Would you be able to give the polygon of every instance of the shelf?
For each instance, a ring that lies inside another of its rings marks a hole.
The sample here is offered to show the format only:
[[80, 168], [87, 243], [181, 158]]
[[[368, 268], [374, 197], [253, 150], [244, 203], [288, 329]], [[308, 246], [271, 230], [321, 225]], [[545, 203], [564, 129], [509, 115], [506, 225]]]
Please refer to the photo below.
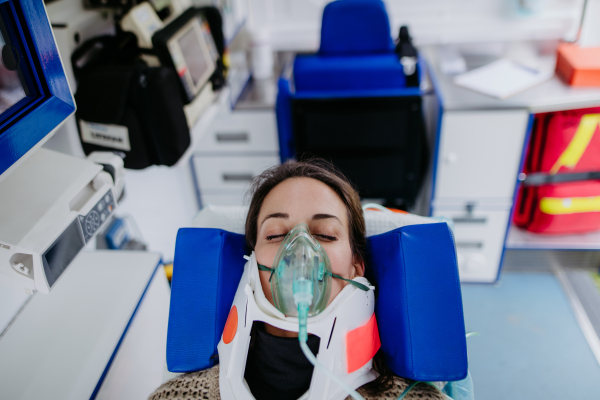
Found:
[[508, 232], [505, 247], [507, 249], [538, 250], [600, 250], [600, 232], [594, 232], [585, 234], [569, 235], [547, 235], [531, 233], [511, 225]]

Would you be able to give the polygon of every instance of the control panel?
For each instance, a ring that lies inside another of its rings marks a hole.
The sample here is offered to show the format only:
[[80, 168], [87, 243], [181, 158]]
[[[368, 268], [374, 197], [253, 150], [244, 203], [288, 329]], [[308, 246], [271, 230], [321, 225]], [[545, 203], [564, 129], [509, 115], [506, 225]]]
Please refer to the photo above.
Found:
[[86, 216], [79, 216], [83, 235], [86, 245], [91, 240], [98, 229], [102, 225], [115, 209], [116, 205], [112, 192], [109, 190], [102, 198], [89, 212]]

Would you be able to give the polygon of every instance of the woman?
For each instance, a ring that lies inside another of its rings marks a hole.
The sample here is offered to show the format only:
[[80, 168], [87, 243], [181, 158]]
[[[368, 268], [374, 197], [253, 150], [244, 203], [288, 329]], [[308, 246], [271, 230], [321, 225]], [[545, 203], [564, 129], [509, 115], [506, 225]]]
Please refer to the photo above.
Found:
[[[332, 279], [330, 303], [353, 278], [368, 274], [368, 268], [365, 264], [365, 224], [359, 196], [345, 177], [326, 162], [313, 160], [308, 162], [289, 162], [266, 171], [255, 179], [250, 192], [252, 196], [245, 227], [246, 240], [249, 247], [254, 250], [258, 264], [271, 265], [282, 242], [289, 231], [299, 224], [306, 223], [312, 236], [317, 239], [326, 252], [331, 264], [332, 272], [345, 279]], [[285, 399], [297, 399], [309, 389], [313, 368], [300, 349], [297, 332], [286, 331], [264, 323], [254, 325], [244, 378], [256, 400]], [[165, 383], [152, 394], [149, 399], [220, 399], [219, 388], [219, 365], [208, 370], [187, 374]], [[379, 375], [377, 379], [359, 388], [358, 392], [366, 399], [395, 399], [413, 382], [393, 375], [387, 367], [381, 351], [373, 358], [373, 367]], [[417, 384], [405, 398], [434, 399], [446, 398], [435, 388], [426, 384]], [[266, 298], [273, 304], [269, 271], [260, 270], [260, 282]], [[319, 338], [309, 335], [308, 346], [315, 354], [319, 346]]]

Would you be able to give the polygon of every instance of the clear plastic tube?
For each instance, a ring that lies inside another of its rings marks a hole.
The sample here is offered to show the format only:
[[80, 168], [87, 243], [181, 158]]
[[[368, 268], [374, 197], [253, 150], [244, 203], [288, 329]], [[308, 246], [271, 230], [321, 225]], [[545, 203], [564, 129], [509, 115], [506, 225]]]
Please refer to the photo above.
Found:
[[[356, 400], [365, 400], [360, 394], [346, 384], [325, 367], [325, 366], [318, 361], [312, 352], [309, 348], [306, 342], [307, 338], [306, 331], [306, 322], [307, 318], [302, 316], [307, 314], [300, 311], [302, 304], [298, 306], [299, 310], [299, 338], [300, 346], [304, 354], [307, 358], [314, 366], [314, 367], [318, 368], [328, 376], [332, 380], [345, 390]], [[305, 309], [308, 309], [307, 305]]]
[[415, 381], [406, 388], [397, 399], [398, 400], [403, 400], [410, 390], [416, 386], [421, 381]]

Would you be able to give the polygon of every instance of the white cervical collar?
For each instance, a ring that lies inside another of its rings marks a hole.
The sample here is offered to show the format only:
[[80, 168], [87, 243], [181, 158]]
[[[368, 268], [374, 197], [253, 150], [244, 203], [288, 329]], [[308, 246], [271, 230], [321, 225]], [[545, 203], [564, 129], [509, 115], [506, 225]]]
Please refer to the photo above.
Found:
[[[223, 335], [218, 345], [220, 368], [220, 392], [222, 400], [254, 400], [244, 377], [251, 330], [254, 321], [262, 321], [275, 327], [289, 331], [298, 331], [298, 319], [294, 317], [287, 317], [273, 306], [265, 297], [260, 282], [257, 263], [253, 252], [246, 264], [235, 296], [228, 322], [229, 328], [233, 325], [232, 314], [237, 313], [237, 324], [233, 338], [229, 335], [225, 344]], [[351, 387], [355, 389], [375, 379], [378, 375], [372, 368], [372, 358], [354, 372], [348, 373], [346, 338], [347, 333], [368, 324], [374, 313], [374, 294], [372, 289], [366, 292], [358, 289], [351, 285], [347, 285], [320, 315], [308, 318], [308, 333], [316, 335], [321, 339], [317, 359], [321, 363]], [[314, 368], [309, 390], [299, 400], [344, 400], [349, 394], [333, 382], [318, 368]], [[366, 278], [360, 277], [354, 279], [372, 288]]]

